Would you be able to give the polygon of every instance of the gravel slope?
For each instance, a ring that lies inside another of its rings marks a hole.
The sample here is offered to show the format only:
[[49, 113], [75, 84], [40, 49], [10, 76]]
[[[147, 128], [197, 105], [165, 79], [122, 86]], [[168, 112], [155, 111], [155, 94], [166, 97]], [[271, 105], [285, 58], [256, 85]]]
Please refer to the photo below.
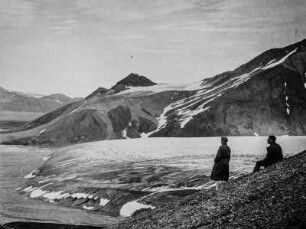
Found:
[[228, 183], [227, 187], [220, 193], [216, 193], [213, 189], [209, 190], [205, 190], [185, 198], [166, 207], [153, 210], [140, 212], [130, 219], [116, 226], [119, 228], [306, 228], [306, 151], [302, 152], [255, 174], [246, 175]]

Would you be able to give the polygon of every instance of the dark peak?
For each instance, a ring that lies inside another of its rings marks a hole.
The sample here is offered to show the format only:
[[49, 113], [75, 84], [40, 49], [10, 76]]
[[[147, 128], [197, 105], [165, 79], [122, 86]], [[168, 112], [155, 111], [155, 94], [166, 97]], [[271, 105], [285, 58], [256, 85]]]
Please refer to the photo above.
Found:
[[98, 96], [102, 96], [106, 94], [106, 93], [110, 91], [111, 90], [101, 87], [100, 87], [97, 89], [85, 98], [86, 99], [93, 98], [91, 97]]
[[125, 87], [131, 86], [133, 87], [146, 86], [151, 86], [156, 84], [144, 76], [133, 73], [130, 73], [129, 75], [120, 81], [116, 83], [117, 84], [110, 89], [115, 89], [118, 87], [126, 86]]

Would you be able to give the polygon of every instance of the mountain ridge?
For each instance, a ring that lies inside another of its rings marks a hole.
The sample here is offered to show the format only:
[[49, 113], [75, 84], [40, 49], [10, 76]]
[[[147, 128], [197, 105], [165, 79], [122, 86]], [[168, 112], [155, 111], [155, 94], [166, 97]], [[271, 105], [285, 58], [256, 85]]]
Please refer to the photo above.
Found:
[[[49, 118], [41, 117], [35, 120], [27, 126], [24, 126], [15, 131], [22, 131], [16, 137], [11, 133], [12, 140], [2, 142], [5, 144], [35, 145], [48, 144], [58, 145], [100, 140], [145, 137], [173, 136], [177, 137], [230, 135], [234, 136], [267, 135], [306, 135], [306, 111], [306, 39], [283, 48], [271, 49], [263, 53], [232, 71], [228, 71], [196, 83], [175, 85], [157, 84], [142, 76], [132, 73], [110, 89], [100, 88], [84, 99], [65, 107], [47, 114]], [[141, 79], [141, 84], [137, 80], [130, 82], [130, 78]], [[43, 130], [43, 134], [38, 134]]]
[[26, 93], [8, 90], [4, 88], [0, 87], [0, 110], [11, 111], [36, 112], [49, 112], [61, 106], [78, 100], [78, 98], [71, 98], [63, 94], [58, 93], [54, 94], [46, 95], [41, 95], [30, 93]]

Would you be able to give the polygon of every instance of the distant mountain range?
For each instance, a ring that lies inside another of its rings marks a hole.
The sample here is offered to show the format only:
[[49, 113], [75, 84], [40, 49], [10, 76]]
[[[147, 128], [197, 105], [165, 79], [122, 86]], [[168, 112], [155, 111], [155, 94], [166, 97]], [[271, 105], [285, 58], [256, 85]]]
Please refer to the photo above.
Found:
[[268, 50], [245, 64], [232, 71], [226, 72], [193, 84], [177, 85], [156, 84], [145, 77], [133, 73], [109, 89], [99, 88], [84, 99], [75, 102], [61, 107], [15, 130], [18, 134], [10, 133], [10, 140], [4, 141], [3, 144], [41, 145], [45, 144], [58, 145], [81, 142], [111, 139], [147, 137], [167, 137], [212, 136], [229, 135], [233, 136], [250, 135], [306, 135], [306, 39], [287, 47]]
[[5, 111], [12, 111], [35, 112], [49, 112], [57, 108], [69, 103], [76, 101], [77, 99], [71, 98], [62, 94], [54, 94], [45, 96], [36, 94], [11, 91], [0, 87], [0, 110]]

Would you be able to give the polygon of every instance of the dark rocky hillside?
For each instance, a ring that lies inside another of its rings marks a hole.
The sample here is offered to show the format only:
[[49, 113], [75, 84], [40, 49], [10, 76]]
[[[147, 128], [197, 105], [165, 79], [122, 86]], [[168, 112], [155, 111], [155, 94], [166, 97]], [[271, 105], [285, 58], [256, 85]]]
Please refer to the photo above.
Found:
[[306, 151], [301, 153], [280, 162], [268, 168], [257, 173], [244, 176], [229, 182], [225, 189], [218, 193], [213, 189], [205, 190], [183, 198], [179, 201], [171, 203], [167, 206], [152, 210], [137, 213], [130, 219], [117, 226], [117, 228], [223, 228], [306, 228]]
[[99, 88], [83, 100], [73, 103], [51, 112], [16, 130], [3, 136], [3, 144], [41, 145], [46, 144], [58, 145], [99, 140], [125, 138], [177, 136], [183, 137], [192, 136], [210, 136], [229, 135], [233, 136], [268, 135], [306, 135], [306, 39], [295, 44], [282, 48], [268, 50], [247, 63], [234, 70], [220, 74], [214, 77], [205, 79], [197, 84], [175, 85], [156, 84], [145, 77], [132, 73], [112, 87], [111, 89]]
[[[179, 109], [184, 111], [186, 106], [177, 106], [167, 112], [168, 125], [152, 136], [205, 136], [228, 135], [253, 135], [255, 132], [261, 135], [268, 135], [272, 133], [279, 135], [287, 134], [292, 135], [305, 135], [306, 131], [306, 57], [306, 40], [302, 42], [282, 49], [276, 49], [270, 50], [257, 57], [248, 63], [231, 72], [227, 72], [210, 79], [205, 79], [202, 85], [208, 85], [213, 84], [212, 91], [208, 93], [204, 92], [193, 98], [188, 105], [190, 110], [196, 110], [204, 104], [205, 108], [210, 109], [206, 112], [200, 112], [182, 128], [181, 122], [182, 112], [176, 111]], [[271, 67], [266, 67], [271, 60], [281, 60], [285, 55], [289, 56], [279, 64]], [[237, 82], [235, 78], [241, 80], [236, 87]]]

